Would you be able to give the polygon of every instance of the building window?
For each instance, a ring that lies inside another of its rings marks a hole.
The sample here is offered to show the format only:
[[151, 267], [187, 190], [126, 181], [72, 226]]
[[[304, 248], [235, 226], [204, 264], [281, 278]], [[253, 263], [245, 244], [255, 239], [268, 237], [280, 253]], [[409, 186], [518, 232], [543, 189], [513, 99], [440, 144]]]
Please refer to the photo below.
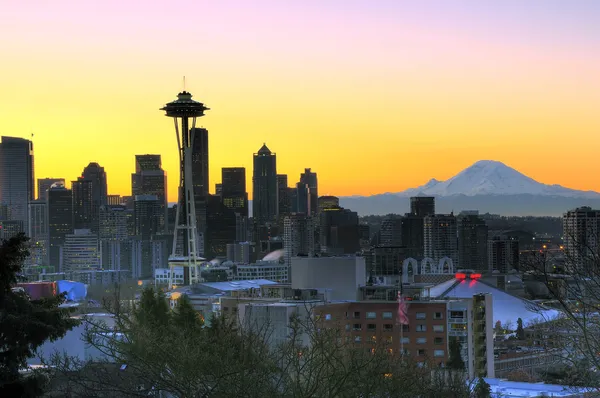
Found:
[[386, 336], [386, 340], [385, 338], [386, 344], [392, 344], [393, 340], [392, 336]]
[[355, 336], [354, 338], [354, 342], [357, 343], [361, 343], [362, 339], [361, 340], [361, 336]]
[[416, 326], [416, 331], [419, 332], [426, 332], [427, 330], [427, 326], [423, 324], [420, 324]]
[[358, 331], [362, 330], [362, 324], [358, 323], [357, 323], [353, 325], [353, 329], [354, 331]]
[[464, 317], [464, 311], [451, 311], [450, 314], [450, 318], [453, 319], [463, 319]]
[[376, 329], [376, 324], [367, 324], [367, 330], [370, 331], [375, 331]]
[[416, 319], [421, 320], [426, 319], [426, 313], [422, 312], [418, 312], [417, 314], [416, 312]]
[[437, 320], [442, 320], [443, 318], [443, 313], [441, 312], [435, 312], [434, 315], [434, 319]]
[[393, 330], [393, 324], [384, 324], [383, 326], [383, 330], [386, 332], [392, 332]]
[[359, 319], [360, 317], [360, 312], [356, 311], [355, 311], [353, 316], [355, 319]]
[[443, 338], [441, 337], [435, 337], [434, 340], [434, 344], [439, 345], [443, 344]]
[[408, 337], [402, 337], [401, 339], [401, 343], [404, 344], [409, 344], [410, 342], [410, 338]]
[[444, 332], [444, 326], [442, 325], [433, 325], [433, 331], [436, 332]]
[[405, 324], [403, 324], [402, 327], [402, 332], [409, 332], [410, 330], [409, 325]]
[[366, 315], [366, 319], [376, 319], [376, 312], [367, 312]]
[[421, 337], [423, 338], [417, 338], [416, 341], [417, 344], [426, 344], [427, 340], [428, 339]]
[[325, 320], [329, 321], [330, 320], [332, 319], [331, 314], [326, 314], [325, 316]]
[[392, 319], [393, 317], [393, 316], [392, 312], [383, 312], [382, 314], [382, 318], [385, 319]]
[[434, 350], [434, 357], [444, 357], [445, 353], [444, 350]]
[[450, 325], [451, 329], [450, 330], [454, 332], [463, 332], [467, 330], [467, 325], [465, 324], [452, 324]]
[[426, 354], [426, 350], [424, 349], [418, 349], [417, 351], [417, 355], [420, 356], [425, 356]]
[[351, 329], [351, 328], [350, 324], [346, 324], [345, 329], [346, 331], [350, 331]]

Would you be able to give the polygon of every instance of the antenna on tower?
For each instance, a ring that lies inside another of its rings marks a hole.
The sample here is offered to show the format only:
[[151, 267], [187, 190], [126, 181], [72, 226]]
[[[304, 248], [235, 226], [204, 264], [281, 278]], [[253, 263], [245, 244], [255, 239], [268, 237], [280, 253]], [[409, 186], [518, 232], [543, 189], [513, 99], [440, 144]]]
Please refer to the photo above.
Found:
[[183, 91], [187, 90], [186, 89], [186, 80], [184, 75], [183, 77]]

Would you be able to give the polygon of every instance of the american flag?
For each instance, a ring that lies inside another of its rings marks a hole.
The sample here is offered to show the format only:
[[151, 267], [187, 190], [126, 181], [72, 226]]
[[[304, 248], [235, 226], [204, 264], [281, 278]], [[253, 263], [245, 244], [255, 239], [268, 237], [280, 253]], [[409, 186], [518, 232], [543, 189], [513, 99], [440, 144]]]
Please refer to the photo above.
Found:
[[402, 292], [398, 292], [398, 297], [397, 299], [398, 303], [397, 322], [402, 325], [407, 325], [409, 324], [409, 320], [407, 315], [408, 309], [408, 305], [404, 299], [401, 293]]

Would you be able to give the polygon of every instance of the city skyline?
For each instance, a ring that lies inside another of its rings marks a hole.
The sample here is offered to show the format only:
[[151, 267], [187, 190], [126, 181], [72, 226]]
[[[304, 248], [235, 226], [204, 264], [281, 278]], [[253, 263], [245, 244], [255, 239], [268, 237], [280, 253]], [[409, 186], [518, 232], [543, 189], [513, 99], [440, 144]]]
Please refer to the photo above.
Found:
[[[251, 197], [252, 156], [264, 141], [278, 156], [278, 174], [288, 174], [291, 186], [304, 168], [312, 168], [319, 176], [320, 193], [341, 196], [396, 192], [423, 184], [432, 177], [442, 181], [480, 159], [498, 159], [543, 183], [558, 184], [577, 189], [600, 191], [599, 183], [587, 177], [600, 171], [594, 155], [594, 134], [600, 130], [594, 107], [600, 99], [599, 56], [593, 50], [600, 42], [600, 32], [594, 28], [600, 5], [590, 1], [571, 3], [552, 1], [535, 4], [509, 0], [500, 7], [466, 0], [459, 5], [433, 1], [410, 4], [356, 2], [306, 2], [294, 5], [265, 1], [251, 5], [243, 2], [203, 3], [180, 2], [187, 15], [150, 5], [104, 3], [93, 9], [78, 2], [64, 1], [27, 7], [27, 2], [8, 4], [0, 19], [0, 34], [13, 40], [2, 43], [7, 62], [2, 77], [0, 134], [28, 138], [34, 133], [36, 178], [59, 177], [74, 181], [83, 167], [94, 161], [106, 169], [110, 193], [130, 194], [136, 154], [161, 154], [168, 175], [169, 202], [176, 198], [178, 166], [171, 123], [156, 110], [183, 88], [182, 76], [187, 76], [186, 89], [212, 109], [210, 118], [203, 122], [210, 135], [210, 192], [220, 180], [221, 167], [246, 167], [248, 193]], [[584, 143], [574, 151], [565, 151], [565, 140]], [[177, 61], [187, 49], [185, 67]], [[176, 46], [166, 37], [181, 38]], [[107, 23], [113, 30], [104, 35]]]

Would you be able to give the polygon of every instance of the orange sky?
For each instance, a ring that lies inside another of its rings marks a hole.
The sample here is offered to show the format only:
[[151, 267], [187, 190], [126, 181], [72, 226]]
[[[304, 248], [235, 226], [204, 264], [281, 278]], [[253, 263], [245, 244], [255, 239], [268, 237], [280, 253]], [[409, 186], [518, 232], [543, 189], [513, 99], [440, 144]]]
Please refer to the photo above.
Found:
[[110, 193], [129, 194], [135, 154], [160, 153], [169, 176], [169, 200], [174, 202], [178, 177], [176, 142], [171, 122], [159, 109], [182, 89], [182, 76], [187, 76], [187, 89], [211, 109], [199, 123], [209, 129], [211, 186], [220, 181], [220, 167], [243, 166], [247, 168], [248, 188], [251, 192], [252, 156], [264, 142], [278, 155], [278, 173], [288, 173], [292, 185], [306, 166], [318, 173], [320, 194], [348, 195], [393, 192], [420, 185], [431, 178], [446, 179], [480, 159], [497, 159], [540, 181], [600, 191], [598, 154], [600, 119], [597, 108], [600, 103], [600, 35], [597, 25], [600, 7], [595, 2], [539, 2], [537, 6], [510, 0], [501, 9], [466, 0], [458, 8], [436, 0], [417, 3], [356, 1], [327, 3], [308, 1], [293, 5], [272, 1], [174, 2], [167, 8], [144, 3], [144, 7], [112, 1], [86, 3], [62, 0], [50, 3], [26, 0], [9, 4], [0, 17], [0, 43], [2, 58], [0, 78], [0, 135], [28, 137], [34, 132], [36, 177], [62, 177], [73, 181], [91, 160], [106, 167]]

